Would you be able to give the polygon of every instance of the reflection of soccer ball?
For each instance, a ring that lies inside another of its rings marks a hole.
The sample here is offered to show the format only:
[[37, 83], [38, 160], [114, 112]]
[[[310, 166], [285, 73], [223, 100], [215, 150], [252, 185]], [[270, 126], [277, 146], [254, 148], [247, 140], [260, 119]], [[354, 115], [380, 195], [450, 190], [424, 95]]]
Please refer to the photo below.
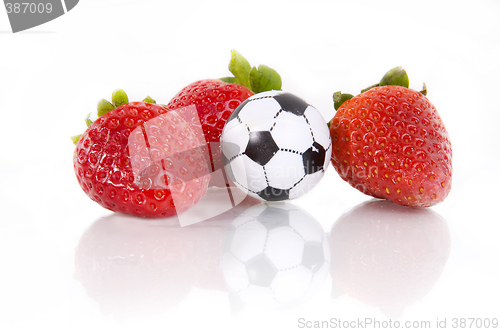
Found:
[[223, 252], [221, 264], [224, 277], [230, 289], [243, 303], [263, 309], [285, 309], [303, 303], [313, 295], [322, 285], [328, 273], [330, 258], [329, 244], [322, 228], [316, 220], [304, 211], [292, 205], [287, 204], [269, 205], [263, 203], [247, 210], [234, 220], [223, 247]]
[[238, 187], [248, 192], [251, 196], [270, 201], [276, 201], [296, 198], [307, 192], [315, 186], [323, 176], [329, 164], [331, 153], [331, 142], [330, 135], [326, 122], [316, 109], [301, 99], [291, 94], [278, 91], [271, 91], [252, 96], [235, 109], [224, 128], [221, 138], [221, 149], [225, 159], [226, 169], [230, 177]]

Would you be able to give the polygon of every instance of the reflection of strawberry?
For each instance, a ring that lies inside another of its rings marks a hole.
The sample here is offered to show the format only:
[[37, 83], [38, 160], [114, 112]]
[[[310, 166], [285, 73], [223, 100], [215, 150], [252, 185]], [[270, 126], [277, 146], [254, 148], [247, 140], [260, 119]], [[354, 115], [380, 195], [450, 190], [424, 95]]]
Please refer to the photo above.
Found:
[[219, 146], [221, 133], [226, 121], [236, 107], [255, 93], [264, 91], [281, 89], [281, 78], [274, 70], [263, 65], [251, 68], [247, 60], [242, 57], [239, 53], [233, 50], [229, 68], [235, 77], [220, 79], [206, 79], [197, 81], [188, 85], [175, 95], [166, 107], [173, 110], [193, 105], [196, 105], [197, 116], [184, 117], [191, 126], [201, 126], [204, 136], [213, 159], [212, 166], [216, 169], [221, 167]]
[[120, 316], [150, 315], [164, 312], [170, 310], [180, 303], [190, 292], [196, 281], [196, 266], [193, 262], [197, 245], [193, 236], [196, 230], [190, 227], [180, 227], [177, 218], [167, 218], [160, 221], [149, 220], [116, 214], [97, 220], [84, 234], [79, 241], [75, 254], [75, 275], [90, 297], [100, 305], [102, 311]]
[[[91, 225], [81, 237], [75, 252], [75, 275], [86, 291], [89, 297], [99, 303], [102, 311], [124, 316], [162, 313], [174, 308], [188, 295], [192, 288], [228, 292], [220, 266], [221, 247], [232, 222], [243, 211], [261, 201], [248, 196], [234, 208], [220, 215], [196, 224], [180, 228], [178, 217], [148, 220], [116, 214], [100, 219]], [[226, 189], [214, 189], [220, 192]]]
[[99, 111], [105, 109], [106, 113], [98, 118], [79, 139], [74, 154], [74, 167], [79, 184], [89, 197], [104, 207], [113, 211], [145, 217], [167, 217], [186, 210], [198, 202], [205, 193], [209, 179], [207, 163], [199, 149], [200, 142], [186, 122], [176, 112], [170, 112], [162, 106], [145, 102], [129, 102], [123, 91], [116, 91], [113, 97], [115, 106], [105, 101], [100, 102]]
[[330, 272], [337, 292], [341, 291], [364, 303], [378, 308], [387, 313], [398, 312], [424, 297], [432, 288], [440, 277], [448, 258], [450, 250], [450, 233], [446, 222], [430, 209], [402, 207], [388, 201], [373, 200], [359, 205], [341, 217], [333, 226], [330, 232], [330, 243], [332, 264]]
[[[341, 177], [354, 187], [371, 196], [388, 199], [398, 204], [409, 206], [431, 206], [444, 200], [451, 188], [452, 166], [452, 152], [449, 137], [442, 121], [435, 108], [422, 93], [400, 86], [389, 85], [374, 87], [342, 103], [331, 122], [330, 128], [333, 146], [332, 153], [332, 163]], [[336, 101], [342, 100], [341, 95], [334, 95]]]

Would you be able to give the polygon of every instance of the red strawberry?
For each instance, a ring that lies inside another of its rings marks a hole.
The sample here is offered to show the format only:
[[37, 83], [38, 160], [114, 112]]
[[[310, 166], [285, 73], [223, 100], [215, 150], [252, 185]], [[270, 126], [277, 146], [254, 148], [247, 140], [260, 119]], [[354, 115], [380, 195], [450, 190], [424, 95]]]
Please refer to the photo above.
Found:
[[222, 130], [228, 118], [234, 109], [238, 107], [241, 103], [255, 93], [271, 90], [281, 90], [281, 79], [278, 73], [267, 66], [251, 67], [247, 60], [233, 49], [229, 69], [234, 76], [221, 79], [206, 79], [197, 81], [188, 85], [175, 95], [168, 104], [167, 108], [173, 110], [183, 108], [183, 113], [191, 111], [189, 106], [195, 106], [197, 114], [181, 114], [192, 127], [201, 127], [212, 158], [213, 171], [222, 167], [219, 147]]
[[[167, 106], [168, 109], [173, 110], [184, 108], [188, 112], [187, 106], [195, 105], [197, 114], [183, 118], [189, 121], [190, 126], [197, 127], [201, 126], [204, 136], [211, 153], [214, 157], [217, 153], [222, 131], [227, 119], [231, 114], [233, 110], [254, 93], [247, 88], [238, 84], [229, 84], [217, 79], [205, 79], [190, 84], [184, 88], [174, 96]], [[213, 160], [220, 160], [220, 157]]]
[[123, 91], [118, 91], [113, 98], [115, 104], [122, 105], [116, 108], [110, 102], [100, 101], [99, 108], [109, 112], [97, 119], [78, 140], [74, 155], [74, 167], [79, 184], [89, 197], [104, 207], [113, 211], [144, 217], [167, 217], [185, 211], [198, 202], [206, 191], [209, 179], [208, 165], [199, 147], [200, 142], [186, 122], [176, 113], [156, 104], [144, 102], [129, 102]]
[[354, 187], [367, 194], [379, 198], [384, 198], [401, 205], [427, 207], [443, 201], [451, 189], [452, 167], [452, 150], [448, 134], [440, 117], [435, 108], [423, 94], [402, 86], [389, 85], [375, 87], [344, 102], [339, 108], [331, 123], [330, 128], [333, 146], [332, 157], [332, 164], [343, 179]]

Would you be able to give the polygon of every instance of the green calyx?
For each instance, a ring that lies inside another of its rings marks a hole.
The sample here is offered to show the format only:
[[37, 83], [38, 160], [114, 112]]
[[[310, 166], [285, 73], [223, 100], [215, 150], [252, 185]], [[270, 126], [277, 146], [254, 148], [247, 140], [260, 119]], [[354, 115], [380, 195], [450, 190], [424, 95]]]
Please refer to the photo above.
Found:
[[280, 75], [273, 69], [265, 65], [259, 65], [258, 68], [254, 67], [252, 69], [250, 72], [250, 76], [251, 90], [257, 93], [273, 90], [281, 90], [282, 83]]
[[393, 68], [390, 70], [384, 75], [379, 83], [379, 86], [384, 86], [391, 85], [402, 86], [408, 88], [409, 86], [409, 79], [407, 73], [402, 67], [398, 66], [398, 67]]
[[250, 72], [252, 68], [249, 63], [240, 53], [235, 50], [231, 50], [231, 57], [230, 62], [228, 66], [229, 71], [233, 74], [236, 80], [239, 84], [249, 88], [251, 88], [250, 79]]
[[379, 83], [374, 84], [360, 91], [363, 93], [375, 87], [392, 85], [395, 86], [402, 86], [408, 89], [409, 85], [409, 79], [406, 71], [400, 66], [393, 68], [386, 72], [382, 78]]
[[124, 90], [120, 89], [116, 89], [112, 94], [112, 102], [115, 107], [118, 107], [128, 103], [129, 101], [128, 97]]
[[228, 67], [229, 71], [235, 76], [221, 78], [222, 81], [233, 84], [238, 84], [246, 87], [255, 93], [273, 90], [281, 90], [282, 84], [280, 75], [273, 69], [265, 65], [259, 65], [258, 67], [252, 66], [250, 64], [240, 53], [232, 49], [230, 62]]
[[234, 77], [230, 76], [228, 77], [226, 77], [220, 78], [220, 80], [226, 83], [231, 84], [239, 84], [238, 80]]
[[346, 101], [354, 97], [352, 94], [341, 93], [341, 91], [337, 91], [339, 92], [335, 92], [333, 95], [334, 106], [335, 110], [339, 110], [337, 109]]
[[[118, 107], [129, 103], [128, 97], [124, 90], [120, 89], [116, 89], [112, 94], [111, 98], [111, 102], [105, 99], [99, 100], [97, 104], [97, 116], [100, 117], [104, 115]], [[89, 127], [94, 122], [90, 118], [92, 113], [89, 113], [85, 118], [85, 124]], [[81, 135], [75, 135], [70, 137], [73, 143], [76, 145], [80, 139]], [[148, 96], [142, 101], [149, 103], [157, 103], [154, 99]]]
[[103, 116], [103, 115], [120, 106], [128, 103], [129, 101], [128, 97], [124, 90], [120, 89], [116, 89], [112, 94], [111, 102], [107, 101], [109, 100], [103, 99], [99, 100], [97, 104], [97, 113], [98, 117]]
[[[118, 89], [113, 92], [111, 97], [112, 102], [107, 101], [109, 100], [103, 99], [99, 100], [97, 104], [97, 113], [98, 117], [99, 117], [118, 107], [123, 105], [129, 103], [128, 97], [124, 90]], [[148, 96], [142, 100], [143, 102], [155, 104], [156, 102], [152, 97]]]
[[155, 100], [149, 96], [147, 96], [144, 100], [143, 98], [143, 102], [154, 104], [156, 104], [156, 100]]
[[116, 108], [117, 107], [110, 102], [105, 99], [102, 99], [98, 101], [97, 106], [97, 113], [98, 117], [102, 116], [103, 115]]
[[85, 123], [87, 126], [88, 127], [94, 122], [89, 118], [91, 117], [91, 113], [88, 113], [85, 119]]
[[75, 135], [70, 137], [70, 138], [74, 144], [74, 145], [78, 145], [77, 144], [81, 136], [81, 134], [79, 135]]
[[[384, 86], [401, 86], [409, 89], [409, 78], [407, 73], [402, 67], [398, 66], [387, 71], [379, 82], [361, 90], [361, 94], [375, 87]], [[352, 99], [353, 95], [349, 94], [344, 94], [339, 91], [333, 94], [334, 107], [336, 111], [346, 100]], [[423, 88], [420, 92], [425, 96], [427, 93], [427, 89], [425, 83]]]

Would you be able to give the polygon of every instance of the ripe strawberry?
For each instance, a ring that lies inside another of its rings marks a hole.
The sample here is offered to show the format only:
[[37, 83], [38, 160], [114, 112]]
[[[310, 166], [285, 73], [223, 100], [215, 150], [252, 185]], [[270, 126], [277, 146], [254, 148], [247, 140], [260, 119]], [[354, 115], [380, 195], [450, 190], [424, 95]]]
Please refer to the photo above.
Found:
[[235, 76], [221, 79], [205, 79], [194, 82], [185, 87], [175, 95], [167, 105], [168, 109], [173, 110], [184, 108], [182, 112], [189, 112], [189, 106], [195, 106], [197, 114], [182, 114], [183, 118], [187, 120], [190, 125], [200, 130], [200, 126], [205, 138], [212, 160], [212, 168], [215, 170], [222, 167], [220, 153], [220, 138], [224, 125], [234, 109], [238, 107], [241, 103], [255, 93], [271, 90], [281, 90], [281, 79], [278, 73], [266, 66], [262, 65], [251, 68], [247, 60], [233, 49], [229, 69]]
[[84, 134], [78, 140], [74, 155], [74, 168], [79, 183], [87, 195], [102, 206], [110, 210], [143, 217], [167, 217], [185, 211], [198, 202], [206, 191], [209, 179], [208, 165], [200, 150], [200, 142], [186, 122], [175, 112], [170, 112], [165, 108], [157, 104], [145, 102], [129, 102], [123, 91], [116, 91], [113, 98], [114, 105], [104, 100], [99, 103], [99, 111], [108, 111], [90, 125]]
[[339, 108], [330, 125], [333, 148], [332, 163], [342, 179], [366, 194], [379, 198], [384, 198], [404, 206], [431, 206], [444, 200], [451, 188], [452, 166], [452, 150], [448, 134], [435, 108], [423, 94], [403, 86], [388, 85], [374, 87], [344, 102]]
[[[210, 153], [215, 157], [219, 151], [218, 146], [223, 127], [234, 109], [254, 93], [247, 88], [237, 84], [231, 84], [215, 79], [207, 79], [194, 82], [185, 87], [173, 97], [167, 106], [168, 109], [173, 110], [184, 108], [184, 110], [189, 110], [188, 106], [195, 105], [197, 113], [193, 116], [184, 117], [187, 121], [191, 120], [189, 125], [193, 127], [200, 127], [204, 135]], [[212, 161], [220, 160], [219, 156]]]

